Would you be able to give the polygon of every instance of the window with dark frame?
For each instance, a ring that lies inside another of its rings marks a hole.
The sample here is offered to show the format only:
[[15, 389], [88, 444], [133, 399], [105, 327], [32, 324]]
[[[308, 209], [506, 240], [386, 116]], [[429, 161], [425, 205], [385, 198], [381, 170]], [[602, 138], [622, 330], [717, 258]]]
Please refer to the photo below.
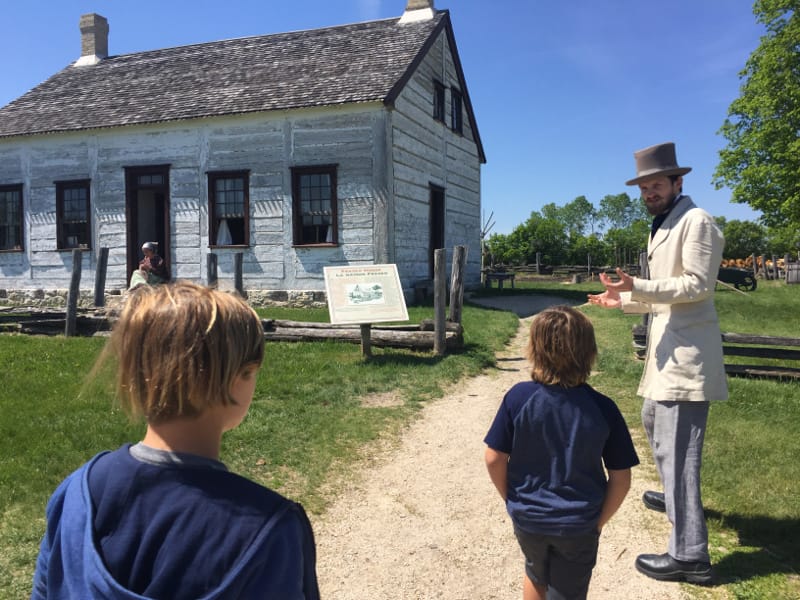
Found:
[[78, 248], [85, 249], [91, 248], [90, 189], [90, 180], [85, 180], [55, 182], [56, 190], [57, 248], [61, 250]]
[[455, 133], [463, 134], [463, 125], [462, 106], [463, 102], [461, 93], [452, 87], [451, 92], [451, 128]]
[[293, 245], [334, 245], [338, 244], [337, 219], [337, 169], [335, 165], [313, 167], [292, 167], [293, 221]]
[[209, 246], [249, 246], [249, 171], [237, 171], [235, 172], [208, 172], [209, 216]]
[[23, 185], [10, 185], [0, 186], [0, 251], [23, 251], [23, 213], [22, 198]]
[[434, 85], [433, 106], [433, 119], [443, 122], [445, 121], [445, 87], [441, 82], [434, 80], [433, 85]]

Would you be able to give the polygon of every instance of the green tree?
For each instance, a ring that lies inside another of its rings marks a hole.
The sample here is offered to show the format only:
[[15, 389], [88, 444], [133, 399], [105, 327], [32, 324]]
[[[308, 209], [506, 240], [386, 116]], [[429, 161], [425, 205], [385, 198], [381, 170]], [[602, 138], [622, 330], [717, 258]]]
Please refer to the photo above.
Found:
[[587, 200], [585, 196], [578, 196], [575, 199], [561, 207], [559, 216], [565, 225], [570, 236], [577, 234], [586, 235], [589, 228], [589, 233], [594, 233], [595, 225], [597, 218], [597, 211], [593, 205]]
[[540, 210], [537, 214], [543, 218], [543, 219], [558, 220], [561, 218], [561, 208], [554, 203], [549, 203], [542, 206]]
[[645, 219], [638, 219], [626, 227], [609, 229], [604, 238], [610, 262], [618, 266], [637, 263], [640, 252], [646, 249], [650, 230], [650, 222]]
[[763, 225], [751, 221], [731, 220], [725, 222], [722, 230], [725, 238], [725, 245], [723, 257], [728, 259], [735, 258], [739, 258], [743, 259], [754, 253], [759, 254], [765, 251], [766, 247], [766, 229]]
[[570, 236], [569, 249], [567, 260], [568, 264], [575, 265], [584, 265], [591, 261], [592, 266], [605, 265], [609, 264], [608, 246], [598, 235], [593, 233], [588, 236]]
[[528, 219], [522, 224], [518, 226], [508, 235], [494, 234], [489, 239], [487, 245], [495, 263], [502, 263], [508, 265], [516, 265], [533, 264], [536, 259], [536, 252], [541, 253], [541, 262], [547, 264], [561, 264], [566, 258], [568, 246], [568, 239], [563, 222], [557, 217], [559, 208], [553, 204], [543, 207], [543, 211], [550, 215], [549, 219], [538, 212], [533, 211]]
[[527, 263], [534, 263], [536, 251], [542, 252], [542, 262], [546, 264], [555, 265], [564, 264], [567, 258], [568, 242], [568, 237], [565, 230], [564, 224], [558, 219], [543, 219], [538, 223], [534, 233], [534, 251], [530, 254]]
[[768, 228], [766, 236], [767, 240], [766, 246], [768, 253], [783, 256], [789, 254], [796, 257], [800, 251], [800, 232], [795, 225], [786, 225], [781, 227], [774, 227]]
[[487, 241], [486, 244], [490, 257], [489, 262], [492, 266], [518, 264], [522, 264], [527, 251], [525, 247], [520, 247], [518, 243], [520, 235], [515, 235], [516, 229], [510, 234], [492, 234]]
[[727, 185], [732, 191], [732, 201], [747, 204], [762, 212], [764, 222], [769, 225], [788, 223], [800, 225], [800, 123], [800, 16], [797, 12], [800, 0], [756, 0], [753, 9], [757, 22], [764, 24], [767, 32], [749, 58], [740, 76], [743, 82], [740, 88], [741, 95], [729, 107], [728, 115], [719, 131], [727, 140], [727, 145], [720, 153], [720, 161], [714, 173], [714, 184], [718, 189]]
[[631, 226], [635, 221], [649, 219], [648, 214], [643, 202], [639, 198], [633, 199], [626, 193], [614, 195], [607, 195], [602, 198], [600, 202], [600, 207], [596, 214], [604, 224], [608, 226], [608, 229], [619, 229]]

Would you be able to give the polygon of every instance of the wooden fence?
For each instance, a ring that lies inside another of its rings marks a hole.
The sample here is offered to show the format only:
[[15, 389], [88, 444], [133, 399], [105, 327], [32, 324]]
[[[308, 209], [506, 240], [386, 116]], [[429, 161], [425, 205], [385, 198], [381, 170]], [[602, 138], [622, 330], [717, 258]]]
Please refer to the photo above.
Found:
[[[263, 321], [266, 341], [307, 341], [333, 339], [340, 341], [361, 343], [363, 355], [369, 357], [371, 346], [408, 348], [416, 350], [433, 350], [436, 355], [463, 348], [463, 330], [461, 325], [464, 291], [464, 277], [467, 255], [466, 246], [456, 246], [454, 250], [449, 295], [449, 317], [447, 311], [446, 253], [444, 249], [435, 250], [434, 305], [434, 319], [406, 326], [339, 325], [286, 321], [267, 319]], [[73, 271], [65, 311], [46, 309], [17, 308], [0, 311], [0, 331], [35, 334], [94, 335], [111, 329], [110, 317], [105, 314], [91, 314], [77, 310], [82, 268], [82, 251], [76, 248], [73, 252]], [[103, 307], [108, 248], [101, 248], [98, 257], [94, 298], [96, 307]], [[243, 254], [234, 254], [235, 288], [241, 296], [246, 298], [242, 274]], [[217, 255], [210, 253], [207, 261], [209, 286], [217, 286]]]
[[[733, 376], [787, 380], [800, 380], [800, 338], [795, 338], [736, 333], [722, 333], [723, 353], [725, 357], [745, 357], [757, 359], [746, 364], [726, 360], [725, 369], [727, 374]], [[633, 344], [637, 358], [644, 359], [647, 341], [647, 327], [644, 323], [633, 326]]]

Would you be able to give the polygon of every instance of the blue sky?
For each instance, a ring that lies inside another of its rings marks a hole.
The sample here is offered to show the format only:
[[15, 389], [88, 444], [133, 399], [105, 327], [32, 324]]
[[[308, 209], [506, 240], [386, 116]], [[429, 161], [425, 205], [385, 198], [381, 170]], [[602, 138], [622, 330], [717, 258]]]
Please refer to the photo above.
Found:
[[[731, 102], [739, 96], [739, 73], [764, 32], [752, 13], [752, 0], [436, 0], [435, 8], [450, 10], [459, 52], [487, 158], [482, 170], [483, 219], [493, 218], [492, 233], [508, 233], [546, 203], [562, 205], [582, 195], [597, 206], [604, 195], [626, 192], [637, 197], [638, 190], [623, 183], [635, 175], [633, 151], [662, 141], [675, 141], [680, 165], [694, 168], [684, 179], [684, 191], [715, 216], [752, 221], [760, 216], [746, 205], [729, 203], [730, 190], [715, 190], [710, 180], [726, 140], [717, 134]], [[30, 0], [3, 3], [3, 34], [0, 38], [0, 105], [6, 104], [80, 57], [79, 16], [95, 11], [109, 19], [109, 51], [112, 55], [230, 38], [298, 30], [399, 16], [405, 10], [406, 0], [141, 0]]]

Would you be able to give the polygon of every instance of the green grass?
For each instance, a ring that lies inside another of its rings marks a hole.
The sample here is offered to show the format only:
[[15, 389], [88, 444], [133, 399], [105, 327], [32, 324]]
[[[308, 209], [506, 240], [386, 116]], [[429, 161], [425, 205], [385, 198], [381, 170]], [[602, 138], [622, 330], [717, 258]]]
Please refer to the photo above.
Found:
[[[440, 358], [427, 353], [375, 348], [372, 360], [363, 361], [358, 344], [316, 343], [269, 343], [251, 411], [243, 424], [225, 437], [222, 455], [231, 468], [303, 502], [312, 512], [321, 513], [352, 465], [379, 437], [393, 434], [429, 399], [440, 396], [444, 386], [493, 364], [494, 354], [515, 330], [516, 320], [510, 313], [467, 306], [464, 311], [466, 350]], [[712, 556], [722, 584], [714, 588], [686, 587], [695, 598], [781, 599], [800, 598], [800, 489], [800, 384], [729, 377], [730, 401], [712, 404], [704, 456], [703, 491], [708, 516]], [[44, 503], [60, 480], [94, 453], [140, 437], [144, 429], [115, 410], [106, 385], [95, 384], [82, 391], [83, 381], [103, 343], [97, 339], [0, 336], [0, 360], [5, 368], [0, 401], [0, 598], [20, 598], [28, 596], [33, 566], [44, 524]], [[584, 309], [595, 325], [601, 355], [591, 383], [617, 401], [631, 428], [640, 432], [639, 413], [641, 400], [634, 395], [643, 363], [634, 360], [630, 328], [642, 318], [587, 305]], [[723, 331], [800, 337], [800, 319], [796, 318], [800, 287], [760, 282], [758, 289], [745, 295], [720, 288], [715, 296]], [[580, 301], [601, 288], [597, 282], [567, 285], [554, 281], [517, 281], [515, 290], [503, 289], [503, 294], [548, 294]], [[268, 309], [260, 311], [265, 318], [327, 321], [327, 310]], [[395, 393], [402, 403], [378, 408], [362, 405], [364, 395]], [[431, 307], [409, 307], [411, 322], [432, 317]]]
[[[465, 347], [463, 352], [438, 357], [428, 352], [373, 348], [373, 357], [365, 362], [358, 344], [328, 342], [312, 343], [269, 343], [250, 412], [242, 425], [223, 438], [222, 458], [232, 469], [299, 500], [312, 512], [322, 512], [335, 491], [335, 482], [346, 477], [347, 465], [358, 459], [366, 445], [411, 419], [425, 401], [441, 396], [445, 386], [494, 364], [494, 355], [517, 329], [517, 319], [511, 313], [464, 307]], [[129, 421], [114, 405], [108, 382], [85, 383], [85, 378], [105, 341], [99, 339], [0, 335], [0, 363], [5, 371], [0, 391], [0, 537], [0, 598], [27, 598], [39, 542], [44, 529], [44, 510], [48, 497], [63, 478], [97, 452], [140, 439], [145, 427]], [[327, 310], [261, 309], [263, 317], [288, 319], [328, 321]], [[393, 393], [401, 400], [397, 405], [374, 407], [361, 405], [362, 396]], [[432, 317], [432, 308], [409, 308], [411, 323]]]

